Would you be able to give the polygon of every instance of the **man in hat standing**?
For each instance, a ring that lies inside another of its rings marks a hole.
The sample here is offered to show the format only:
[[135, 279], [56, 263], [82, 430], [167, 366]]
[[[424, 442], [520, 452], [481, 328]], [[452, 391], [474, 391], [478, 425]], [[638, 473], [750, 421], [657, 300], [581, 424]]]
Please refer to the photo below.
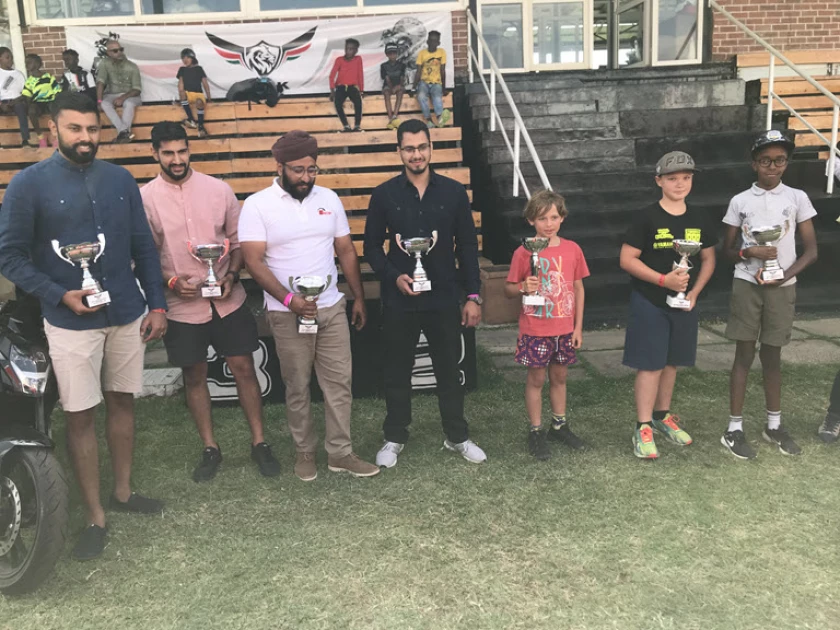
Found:
[[[315, 455], [317, 440], [310, 411], [310, 383], [313, 366], [325, 401], [325, 443], [329, 470], [364, 478], [378, 474], [379, 468], [360, 459], [352, 450], [350, 433], [352, 366], [349, 329], [344, 296], [337, 290], [338, 273], [333, 256], [337, 254], [344, 276], [353, 294], [352, 321], [358, 331], [366, 324], [366, 313], [359, 265], [344, 208], [338, 196], [331, 190], [316, 185], [318, 148], [316, 139], [304, 131], [290, 131], [272, 146], [278, 174], [271, 186], [250, 196], [244, 204], [239, 222], [239, 238], [246, 265], [252, 277], [264, 290], [268, 321], [274, 337], [286, 393], [287, 419], [297, 453], [294, 473], [303, 481], [311, 481], [317, 478]], [[290, 286], [290, 277], [317, 276], [329, 284], [315, 301], [307, 301]], [[299, 332], [298, 316], [311, 318], [317, 316], [317, 333]]]

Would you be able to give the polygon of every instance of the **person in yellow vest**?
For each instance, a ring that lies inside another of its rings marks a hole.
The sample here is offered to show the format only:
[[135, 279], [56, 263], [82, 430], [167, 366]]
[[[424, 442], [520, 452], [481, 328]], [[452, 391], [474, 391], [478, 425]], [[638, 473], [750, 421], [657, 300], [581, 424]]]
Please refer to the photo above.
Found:
[[41, 131], [39, 121], [41, 116], [49, 114], [50, 108], [57, 95], [61, 92], [61, 87], [55, 76], [43, 70], [43, 63], [41, 57], [35, 54], [28, 54], [25, 59], [25, 63], [28, 75], [21, 95], [26, 98], [28, 116], [37, 136], [39, 147], [48, 147], [47, 139]]

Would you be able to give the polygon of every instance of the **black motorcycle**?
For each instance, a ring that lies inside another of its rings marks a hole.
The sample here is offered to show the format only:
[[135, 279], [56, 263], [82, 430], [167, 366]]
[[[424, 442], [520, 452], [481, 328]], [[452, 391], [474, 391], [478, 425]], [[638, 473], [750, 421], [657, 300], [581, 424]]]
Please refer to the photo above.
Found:
[[26, 297], [21, 300], [7, 302], [0, 309], [0, 593], [15, 594], [30, 592], [39, 586], [51, 572], [64, 547], [68, 515], [68, 485], [62, 468], [53, 452], [54, 444], [51, 438], [50, 415], [57, 399], [57, 389], [49, 358], [38, 305], [32, 298]]

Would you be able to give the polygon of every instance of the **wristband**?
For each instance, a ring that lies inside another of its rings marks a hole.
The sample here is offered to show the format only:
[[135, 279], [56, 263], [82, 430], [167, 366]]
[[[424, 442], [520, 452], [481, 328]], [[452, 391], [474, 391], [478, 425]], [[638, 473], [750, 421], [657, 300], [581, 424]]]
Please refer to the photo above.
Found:
[[660, 287], [664, 287], [665, 277], [665, 275], [661, 273], [658, 282], [658, 286]]
[[468, 300], [471, 299], [478, 298], [479, 296], [479, 294], [475, 294], [475, 293], [473, 294], [469, 294], [466, 296]]
[[746, 260], [747, 258], [744, 254], [744, 248], [740, 249], [738, 253], [741, 260]]
[[165, 314], [166, 312], [166, 310], [162, 308], [156, 308], [150, 310], [150, 313], [160, 313]]
[[167, 284], [168, 288], [171, 290], [173, 290], [178, 278], [177, 276], [172, 276], [174, 277], [171, 277]]
[[104, 101], [102, 99], [98, 99], [97, 102], [97, 103], [101, 103], [100, 104]]
[[284, 297], [283, 303], [284, 307], [289, 308], [292, 301], [295, 295], [293, 292], [289, 292], [285, 298]]

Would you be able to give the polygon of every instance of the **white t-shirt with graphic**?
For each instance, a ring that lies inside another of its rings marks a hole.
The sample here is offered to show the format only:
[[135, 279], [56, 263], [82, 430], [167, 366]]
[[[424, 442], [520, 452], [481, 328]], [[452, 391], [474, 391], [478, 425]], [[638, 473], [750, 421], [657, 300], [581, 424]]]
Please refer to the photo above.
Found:
[[[733, 197], [723, 220], [725, 224], [740, 228], [743, 241], [743, 248], [759, 245], [751, 234], [752, 230], [766, 226], [782, 225], [782, 236], [777, 245], [779, 263], [783, 269], [788, 269], [796, 260], [795, 230], [797, 224], [813, 218], [817, 213], [807, 195], [804, 191], [792, 188], [780, 183], [775, 189], [767, 191], [755, 184], [749, 189]], [[734, 277], [757, 284], [756, 275], [764, 263], [761, 259], [750, 258], [735, 264]], [[784, 286], [797, 282], [794, 276]]]
[[0, 100], [10, 100], [20, 97], [25, 84], [25, 77], [21, 72], [15, 69], [7, 70], [0, 68]]
[[[290, 291], [289, 278], [304, 275], [331, 276], [331, 282], [327, 290], [318, 297], [318, 307], [329, 307], [337, 304], [343, 295], [337, 289], [338, 273], [334, 258], [334, 239], [350, 234], [350, 228], [343, 205], [336, 193], [326, 188], [315, 186], [301, 203], [283, 190], [276, 180], [271, 186], [248, 197], [244, 204], [240, 215], [238, 236], [240, 242], [266, 242], [265, 262], [282, 285]], [[268, 293], [264, 293], [266, 310], [289, 312], [285, 306]]]

